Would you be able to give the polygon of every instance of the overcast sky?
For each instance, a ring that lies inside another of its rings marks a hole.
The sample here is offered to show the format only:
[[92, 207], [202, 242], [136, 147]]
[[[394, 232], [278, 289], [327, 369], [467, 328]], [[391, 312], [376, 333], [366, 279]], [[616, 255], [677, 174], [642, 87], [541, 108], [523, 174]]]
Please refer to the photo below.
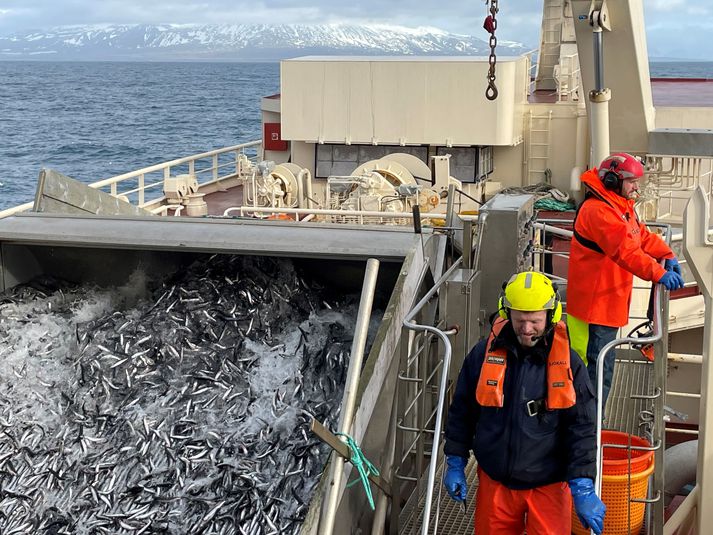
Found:
[[[250, 0], [0, 0], [0, 36], [32, 29], [44, 29], [52, 26], [103, 23], [129, 24], [134, 23], [203, 23], [210, 24], [243, 23], [298, 23], [355, 22], [384, 23], [414, 27], [429, 26], [456, 33], [468, 34], [485, 39], [487, 36], [481, 26], [487, 9], [483, 0]], [[655, 56], [713, 60], [713, 0], [644, 0], [649, 54]], [[538, 43], [542, 0], [500, 0], [498, 35], [501, 39], [517, 41], [534, 48]]]

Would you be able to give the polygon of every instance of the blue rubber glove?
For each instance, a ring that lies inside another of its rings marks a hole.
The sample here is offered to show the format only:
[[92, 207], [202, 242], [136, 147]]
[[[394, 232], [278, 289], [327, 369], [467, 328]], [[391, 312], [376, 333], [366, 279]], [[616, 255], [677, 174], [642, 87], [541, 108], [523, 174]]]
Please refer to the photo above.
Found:
[[601, 535], [603, 530], [606, 507], [596, 494], [594, 488], [593, 480], [589, 478], [575, 478], [568, 482], [573, 499], [574, 507], [578, 517], [584, 528], [590, 529], [597, 535]]
[[673, 271], [680, 275], [681, 275], [681, 269], [678, 261], [676, 257], [669, 259], [665, 259], [665, 262], [664, 266], [667, 271]]
[[454, 455], [447, 455], [446, 458], [447, 467], [445, 473], [443, 482], [451, 498], [456, 501], [465, 501], [467, 496], [467, 484], [465, 476], [465, 468], [467, 464], [467, 459]]
[[670, 291], [682, 288], [684, 287], [685, 282], [681, 276], [681, 275], [673, 271], [666, 271], [662, 277], [660, 278], [658, 282], [666, 287]]

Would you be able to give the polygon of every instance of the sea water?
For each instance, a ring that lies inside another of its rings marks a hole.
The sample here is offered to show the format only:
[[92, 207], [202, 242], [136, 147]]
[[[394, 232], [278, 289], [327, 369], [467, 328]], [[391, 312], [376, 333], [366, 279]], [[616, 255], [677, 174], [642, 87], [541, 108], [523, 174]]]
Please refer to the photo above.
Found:
[[279, 92], [279, 63], [147, 63], [93, 62], [0, 62], [0, 209], [32, 200], [40, 168], [47, 167], [84, 182], [92, 182], [170, 160], [261, 138], [260, 98]]

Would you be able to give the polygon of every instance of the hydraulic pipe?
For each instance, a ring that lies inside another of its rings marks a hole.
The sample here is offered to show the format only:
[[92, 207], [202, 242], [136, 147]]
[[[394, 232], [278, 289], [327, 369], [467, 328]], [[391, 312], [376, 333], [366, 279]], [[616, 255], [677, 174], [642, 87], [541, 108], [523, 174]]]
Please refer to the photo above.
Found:
[[594, 63], [595, 67], [595, 89], [589, 92], [589, 96], [591, 112], [592, 165], [597, 165], [610, 155], [609, 114], [609, 109], [608, 105], [611, 98], [611, 91], [604, 86], [603, 36], [602, 24], [606, 16], [602, 11], [592, 13]]
[[609, 116], [609, 101], [611, 98], [611, 94], [610, 90], [605, 88], [602, 92], [591, 91], [589, 95], [591, 107], [592, 154], [592, 165], [597, 166], [602, 161], [610, 155]]
[[298, 174], [296, 178], [298, 192], [297, 190], [297, 208], [305, 208], [305, 193], [304, 189], [305, 189], [303, 181], [304, 173], [307, 169], [302, 169]]
[[[306, 214], [323, 215], [356, 216], [368, 217], [368, 216], [388, 218], [413, 218], [413, 214], [409, 212], [393, 212], [371, 211], [347, 210], [340, 210], [310, 209], [286, 208], [280, 207], [276, 208], [272, 207], [250, 206], [242, 206], [238, 207], [232, 207], [225, 210], [222, 216], [227, 216], [235, 211], [239, 211], [241, 216], [246, 212], [278, 213], [308, 215]], [[443, 219], [444, 213], [428, 213], [421, 216], [425, 218]]]
[[603, 33], [601, 27], [597, 26], [593, 32], [594, 68], [595, 66], [595, 90], [599, 92], [604, 91], [604, 73], [603, 50]]
[[[370, 258], [367, 262], [352, 346], [349, 366], [343, 398], [339, 426], [339, 432], [345, 434], [350, 433], [354, 418], [358, 386], [361, 372], [376, 284], [380, 263], [377, 259]], [[333, 453], [331, 474], [325, 512], [318, 532], [322, 535], [332, 535], [340, 496], [345, 459], [339, 455]]]

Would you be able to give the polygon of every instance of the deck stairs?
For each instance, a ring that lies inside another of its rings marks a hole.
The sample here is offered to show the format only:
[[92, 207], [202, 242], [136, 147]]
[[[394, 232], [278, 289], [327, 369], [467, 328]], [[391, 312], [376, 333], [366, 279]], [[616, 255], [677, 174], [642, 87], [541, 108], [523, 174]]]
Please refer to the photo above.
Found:
[[555, 66], [559, 64], [560, 56], [560, 44], [561, 44], [564, 4], [563, 0], [545, 0], [544, 4], [541, 30], [539, 54], [535, 83], [535, 90], [542, 91], [542, 90], [553, 91], [557, 90], [558, 84], [554, 74]]

